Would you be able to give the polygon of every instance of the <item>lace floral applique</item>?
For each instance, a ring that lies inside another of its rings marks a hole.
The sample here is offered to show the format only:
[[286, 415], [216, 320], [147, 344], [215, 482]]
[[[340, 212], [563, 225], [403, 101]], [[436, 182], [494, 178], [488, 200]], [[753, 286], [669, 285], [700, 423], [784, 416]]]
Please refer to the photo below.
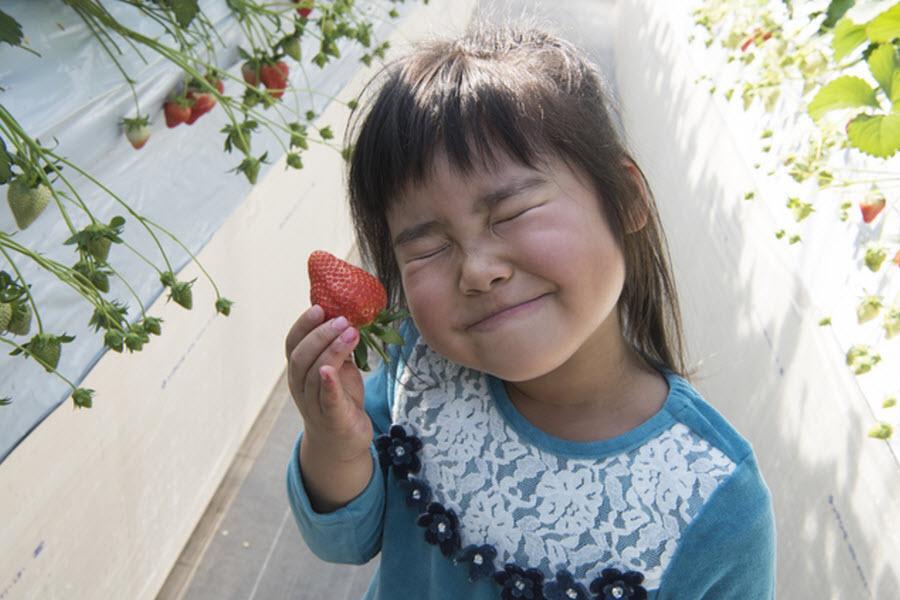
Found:
[[398, 486], [404, 490], [404, 498], [407, 505], [422, 510], [416, 521], [419, 526], [425, 528], [424, 536], [427, 543], [438, 546], [442, 554], [451, 559], [454, 564], [467, 564], [469, 581], [490, 577], [501, 587], [501, 599], [509, 600], [645, 600], [648, 592], [640, 585], [645, 577], [637, 571], [622, 572], [614, 568], [607, 568], [589, 586], [593, 596], [566, 570], [558, 571], [554, 580], [545, 582], [543, 573], [539, 569], [510, 563], [505, 564], [502, 570], [495, 570], [496, 548], [490, 544], [461, 546], [459, 519], [454, 511], [435, 501], [429, 501], [432, 495], [431, 488], [425, 480], [411, 475], [421, 469], [421, 461], [417, 454], [423, 445], [419, 437], [407, 433], [402, 425], [394, 424], [389, 433], [377, 437], [375, 443], [382, 468], [393, 467]]

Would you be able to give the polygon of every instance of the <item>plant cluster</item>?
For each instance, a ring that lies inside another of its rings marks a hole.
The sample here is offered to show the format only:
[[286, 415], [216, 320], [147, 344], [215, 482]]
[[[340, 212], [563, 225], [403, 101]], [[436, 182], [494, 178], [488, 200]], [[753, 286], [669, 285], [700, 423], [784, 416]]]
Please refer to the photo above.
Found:
[[[856, 0], [832, 0], [826, 3], [800, 3], [787, 0], [701, 0], [692, 13], [695, 23], [702, 28], [706, 48], [717, 42], [727, 53], [727, 63], [739, 64], [737, 80], [728, 80], [721, 95], [728, 102], [738, 90], [745, 111], [758, 101], [767, 113], [775, 112], [778, 101], [783, 100], [782, 110], [796, 109], [798, 118], [807, 118], [816, 125], [815, 135], [800, 142], [798, 149], [778, 157], [770, 176], [779, 170], [800, 184], [812, 183], [817, 190], [807, 197], [787, 196], [784, 206], [797, 224], [823, 209], [814, 205], [819, 192], [831, 192], [842, 200], [833, 214], [841, 223], [850, 220], [850, 211], [856, 204], [860, 230], [877, 231], [877, 236], [857, 235], [859, 253], [864, 257], [859, 268], [882, 275], [882, 283], [896, 280], [900, 263], [900, 234], [885, 227], [889, 213], [899, 212], [897, 192], [898, 172], [877, 169], [900, 151], [900, 3], [885, 3], [865, 22], [856, 22], [848, 15]], [[860, 325], [880, 318], [879, 343], [886, 343], [900, 335], [900, 296], [888, 300], [883, 294], [861, 290], [854, 320]], [[869, 372], [882, 361], [876, 343], [854, 343], [846, 351], [846, 364], [856, 376]], [[761, 133], [761, 152], [772, 154], [772, 142], [780, 137], [787, 147], [790, 133], [769, 128]], [[894, 431], [889, 423], [879, 423], [869, 431], [869, 436], [886, 440]], [[801, 235], [778, 229], [774, 235], [791, 245], [801, 242]], [[851, 168], [848, 157], [865, 163], [866, 169]], [[886, 409], [895, 405], [894, 396], [887, 396], [881, 405]], [[800, 102], [785, 101], [784, 92], [794, 92]], [[821, 316], [820, 326], [831, 326], [831, 316]], [[749, 190], [743, 199], [752, 201], [756, 194]], [[713, 84], [709, 91], [716, 95], [718, 86]]]
[[[138, 18], [152, 20], [161, 30], [157, 37], [145, 35], [117, 19], [99, 0], [59, 0], [62, 9], [75, 12], [131, 88], [135, 113], [121, 116], [122, 133], [136, 151], [149, 147], [151, 118], [163, 118], [168, 128], [191, 125], [218, 106], [224, 111], [229, 123], [223, 128], [224, 152], [242, 155], [232, 171], [256, 184], [261, 165], [269, 162], [267, 153], [254, 153], [253, 138], [261, 128], [271, 132], [285, 154], [287, 168], [302, 169], [301, 155], [312, 142], [334, 148], [346, 159], [351, 149], [335, 146], [330, 126], [316, 127], [317, 112], [309, 109], [301, 120], [281, 105], [287, 95], [320, 94], [315, 89], [291, 87], [291, 69], [300, 69], [307, 81], [301, 40], [314, 37], [317, 51], [309, 60], [320, 69], [341, 58], [341, 45], [358, 44], [366, 50], [360, 61], [366, 65], [384, 57], [389, 42], [374, 44], [372, 20], [353, 0], [223, 0], [240, 28], [247, 47], [237, 48], [242, 61], [239, 75], [219, 67], [216, 51], [226, 45], [196, 0], [118, 0], [134, 9]], [[77, 292], [94, 309], [88, 325], [103, 335], [104, 347], [117, 352], [136, 352], [162, 332], [161, 319], [149, 316], [134, 289], [112, 264], [114, 245], [122, 245], [156, 269], [160, 282], [169, 292], [168, 299], [190, 311], [194, 281], [179, 281], [157, 235], [168, 236], [187, 252], [209, 280], [217, 295], [214, 305], [217, 314], [228, 316], [234, 303], [220, 294], [214, 281], [181, 241], [159, 224], [135, 212], [123, 198], [53, 147], [31, 136], [0, 101], [0, 185], [6, 186], [7, 203], [19, 230], [27, 229], [53, 204], [68, 227], [69, 237], [60, 243], [72, 246], [77, 255], [71, 266], [55, 262], [16, 241], [15, 232], [0, 231], [0, 250], [8, 267], [0, 272], [0, 341], [14, 348], [9, 355], [29, 357], [70, 385], [75, 407], [91, 407], [95, 390], [79, 388], [56, 370], [63, 345], [75, 341], [74, 335], [48, 333], [42, 322], [40, 310], [16, 260], [28, 259]], [[134, 52], [147, 64], [146, 52], [160, 56], [184, 74], [182, 80], [170, 92], [161, 106], [142, 107], [133, 79], [120, 61], [125, 52]], [[106, 223], [97, 219], [67, 171], [94, 185], [124, 210]], [[125, 239], [126, 215], [153, 238], [163, 263], [159, 266], [132, 247]], [[0, 43], [40, 56], [28, 45], [20, 23], [0, 9]], [[110, 277], [119, 277], [137, 301], [142, 318], [129, 323], [127, 303], [108, 298]], [[393, 5], [404, 0], [390, 0], [389, 19], [400, 16]], [[84, 227], [69, 213], [73, 208], [83, 213]], [[3, 397], [0, 404], [10, 404], [11, 398]], [[346, 104], [354, 110], [355, 99]]]

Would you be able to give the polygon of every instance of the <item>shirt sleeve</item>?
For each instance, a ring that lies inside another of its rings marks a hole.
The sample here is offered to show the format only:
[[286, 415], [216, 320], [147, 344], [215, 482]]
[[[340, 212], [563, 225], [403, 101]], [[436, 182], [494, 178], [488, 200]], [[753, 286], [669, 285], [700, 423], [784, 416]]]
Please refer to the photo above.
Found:
[[690, 598], [700, 600], [773, 600], [775, 596], [776, 554], [776, 533], [771, 494], [758, 469], [755, 457], [751, 452], [736, 468], [729, 478], [719, 486], [686, 531], [664, 576], [657, 598], [661, 600]]
[[[304, 541], [313, 553], [324, 561], [349, 564], [363, 564], [369, 561], [380, 551], [383, 531], [385, 496], [385, 479], [373, 444], [369, 446], [374, 465], [372, 477], [363, 491], [346, 505], [329, 513], [318, 513], [312, 507], [304, 486], [299, 457], [302, 431], [294, 444], [287, 471], [287, 494], [294, 517]], [[373, 422], [374, 435], [381, 435], [389, 426], [390, 418], [387, 406], [387, 370], [382, 362], [365, 381], [365, 402], [366, 410]]]

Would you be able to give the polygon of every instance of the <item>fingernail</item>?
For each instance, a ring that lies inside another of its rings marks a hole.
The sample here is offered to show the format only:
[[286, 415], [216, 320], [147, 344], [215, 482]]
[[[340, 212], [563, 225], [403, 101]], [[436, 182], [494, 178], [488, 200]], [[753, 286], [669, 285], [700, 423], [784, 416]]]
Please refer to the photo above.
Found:
[[323, 314], [323, 309], [318, 305], [313, 305], [310, 310], [311, 317], [316, 320], [322, 319]]
[[352, 342], [356, 335], [355, 329], [349, 328], [341, 334], [340, 339], [344, 342], [348, 342], [346, 343]]
[[344, 329], [348, 326], [348, 322], [346, 318], [341, 316], [332, 321], [332, 325], [335, 330], [340, 331]]

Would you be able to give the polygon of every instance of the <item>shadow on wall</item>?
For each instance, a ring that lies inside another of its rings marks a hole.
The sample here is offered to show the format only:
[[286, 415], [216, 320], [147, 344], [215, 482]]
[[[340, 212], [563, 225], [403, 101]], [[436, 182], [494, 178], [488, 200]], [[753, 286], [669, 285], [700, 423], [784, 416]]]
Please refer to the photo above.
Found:
[[[860, 466], [878, 442], [865, 437], [864, 412], [851, 409], [863, 399], [842, 371], [843, 352], [825, 335], [818, 335], [815, 315], [801, 309], [807, 294], [799, 279], [759, 242], [760, 236], [773, 236], [767, 227], [753, 229], [747, 215], [760, 215], [759, 209], [741, 200], [735, 192], [750, 188], [753, 182], [728, 129], [710, 133], [709, 122], [721, 118], [711, 96], [698, 95], [687, 76], [679, 77], [670, 57], [686, 52], [685, 42], [667, 22], [628, 16], [626, 12], [643, 13], [644, 9], [624, 8], [620, 25], [630, 57], [620, 57], [621, 94], [625, 102], [649, 93], [629, 116], [626, 104], [623, 115], [632, 146], [653, 187], [669, 243], [684, 316], [690, 363], [703, 365], [695, 382], [707, 398], [751, 441], [774, 499], [778, 536], [778, 592], [786, 597], [897, 597], [900, 581], [886, 554], [889, 544], [866, 544], [862, 534], [873, 524], [861, 522], [858, 498], [865, 498], [870, 482], [860, 480]], [[871, 514], [871, 520], [889, 521], [888, 505], [883, 512]]]

